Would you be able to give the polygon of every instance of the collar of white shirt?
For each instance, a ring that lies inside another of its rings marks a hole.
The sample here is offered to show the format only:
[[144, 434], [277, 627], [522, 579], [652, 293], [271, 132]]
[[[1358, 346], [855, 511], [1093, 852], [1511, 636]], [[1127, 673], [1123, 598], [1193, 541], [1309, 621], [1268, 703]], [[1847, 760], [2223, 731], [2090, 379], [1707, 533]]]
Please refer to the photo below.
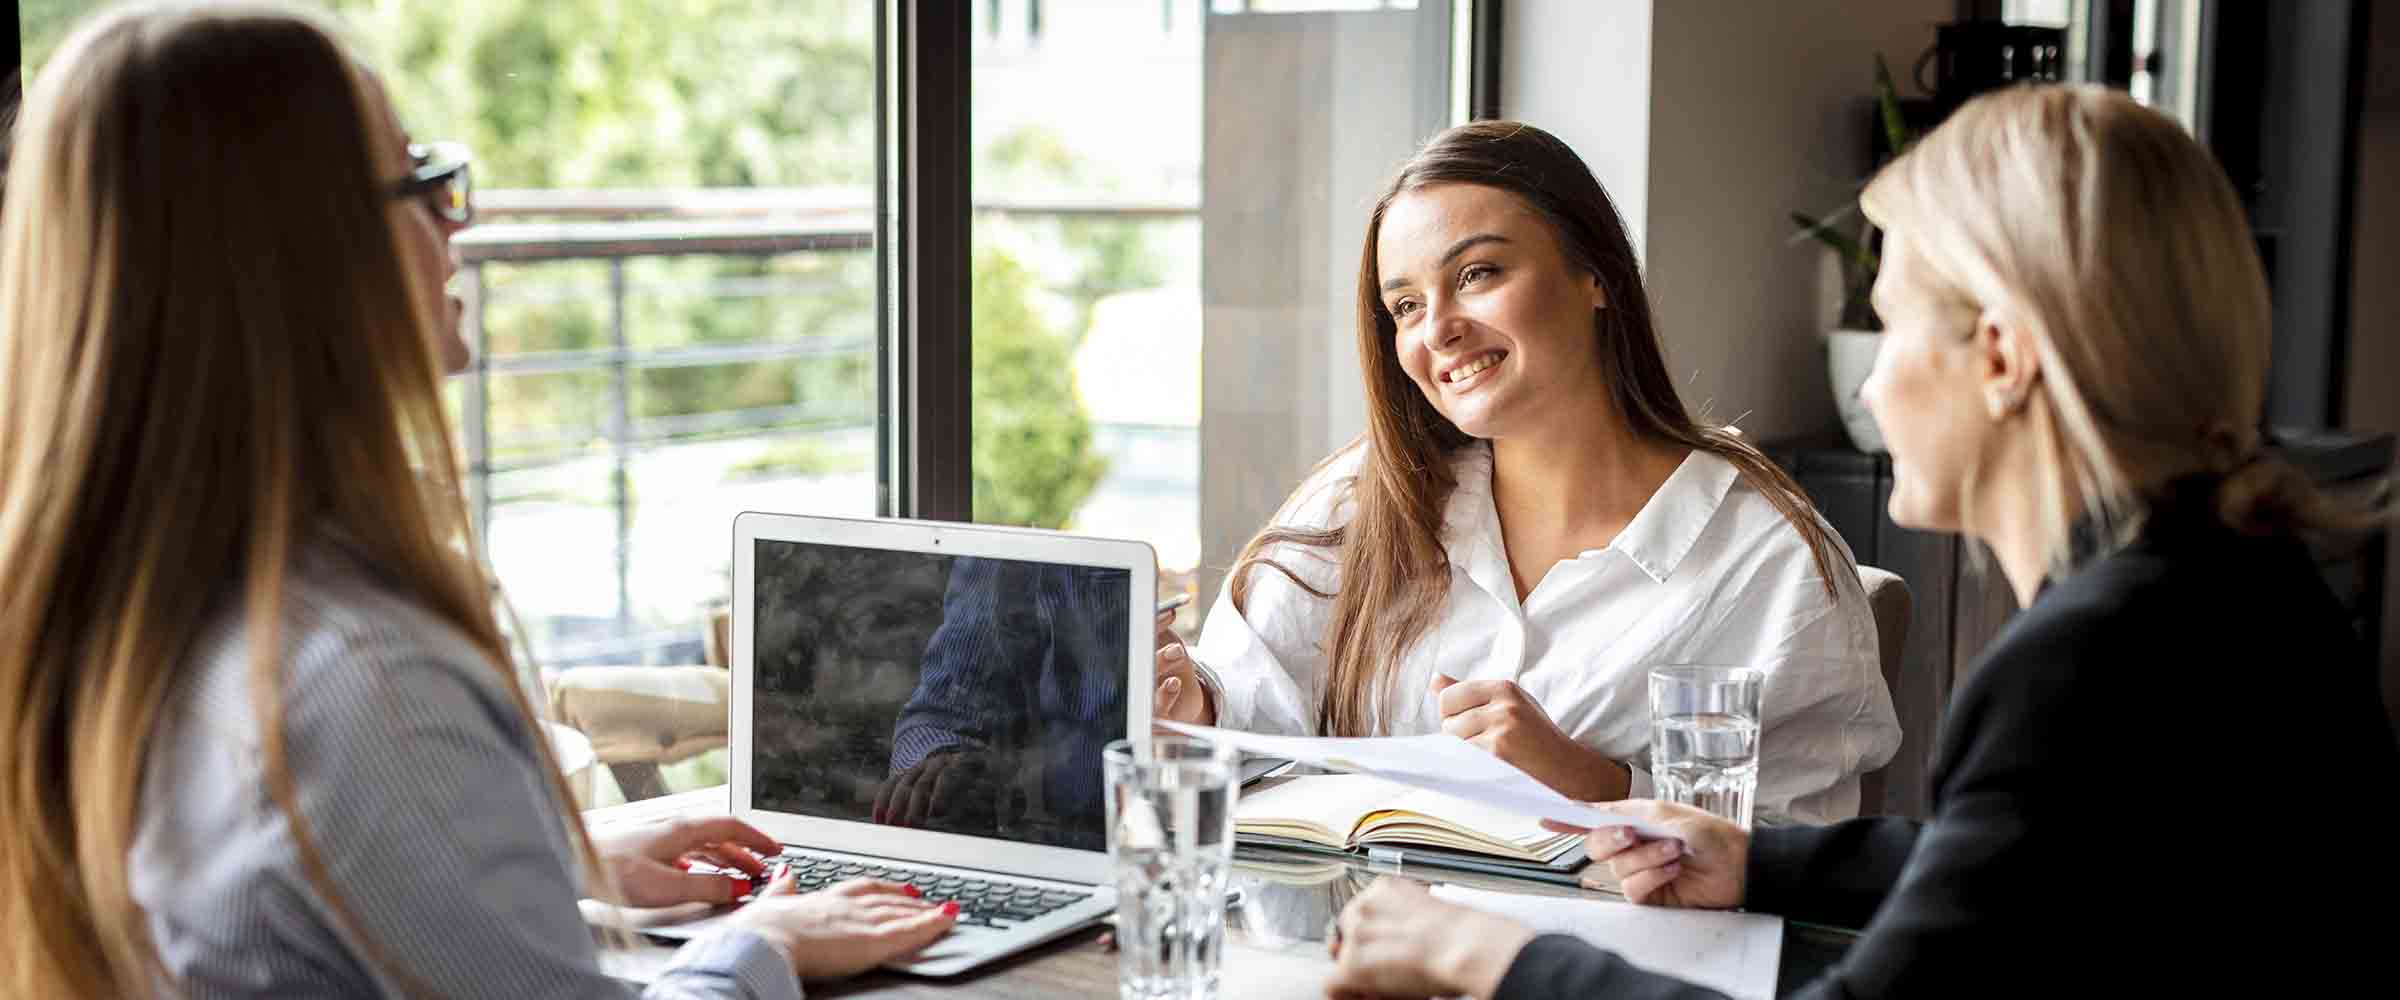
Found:
[[[1664, 582], [1701, 537], [1738, 477], [1738, 470], [1723, 458], [1704, 451], [1692, 451], [1606, 549], [1583, 552], [1585, 558], [1611, 552], [1623, 556], [1655, 582]], [[1457, 482], [1445, 512], [1448, 548], [1478, 586], [1514, 601], [1515, 592], [1492, 494], [1492, 459], [1489, 445], [1480, 443], [1463, 449], [1453, 464]]]

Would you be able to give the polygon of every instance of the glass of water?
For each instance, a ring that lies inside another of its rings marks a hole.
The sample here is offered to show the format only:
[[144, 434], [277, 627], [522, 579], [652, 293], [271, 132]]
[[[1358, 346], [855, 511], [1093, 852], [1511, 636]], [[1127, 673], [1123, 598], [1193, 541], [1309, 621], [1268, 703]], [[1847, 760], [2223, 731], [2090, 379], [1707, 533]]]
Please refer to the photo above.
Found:
[[1648, 676], [1652, 715], [1651, 772], [1657, 799], [1700, 807], [1748, 830], [1752, 824], [1759, 758], [1760, 713], [1765, 674], [1759, 669], [1705, 666], [1676, 666], [1653, 669]]
[[1186, 736], [1156, 735], [1141, 744], [1123, 739], [1103, 749], [1108, 843], [1119, 891], [1118, 929], [1121, 1000], [1212, 1000], [1217, 996], [1225, 923], [1225, 896], [1231, 872], [1238, 757], [1228, 748]]

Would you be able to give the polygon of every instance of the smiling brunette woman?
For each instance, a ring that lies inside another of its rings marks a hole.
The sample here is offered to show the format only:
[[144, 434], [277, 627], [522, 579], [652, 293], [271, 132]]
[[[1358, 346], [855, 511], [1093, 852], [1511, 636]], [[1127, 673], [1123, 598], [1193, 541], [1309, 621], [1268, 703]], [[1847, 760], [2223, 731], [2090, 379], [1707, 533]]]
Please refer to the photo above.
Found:
[[1675, 393], [1623, 221], [1587, 167], [1555, 136], [1519, 122], [1478, 122], [1442, 132], [1405, 164], [1369, 219], [1360, 267], [1358, 347], [1371, 426], [1363, 438], [1326, 459], [1242, 553], [1194, 651], [1164, 640], [1157, 665], [1159, 716], [1244, 729], [1335, 736], [1448, 732], [1472, 741], [1573, 797], [1604, 801], [1649, 794], [1647, 669], [1672, 662], [1741, 665], [1769, 670], [1758, 805], [1763, 817], [1829, 820], [1857, 812], [1857, 775], [1888, 760], [1901, 738], [1878, 666], [1874, 627], [1851, 555], [1789, 478], [1732, 430], [1695, 421]]

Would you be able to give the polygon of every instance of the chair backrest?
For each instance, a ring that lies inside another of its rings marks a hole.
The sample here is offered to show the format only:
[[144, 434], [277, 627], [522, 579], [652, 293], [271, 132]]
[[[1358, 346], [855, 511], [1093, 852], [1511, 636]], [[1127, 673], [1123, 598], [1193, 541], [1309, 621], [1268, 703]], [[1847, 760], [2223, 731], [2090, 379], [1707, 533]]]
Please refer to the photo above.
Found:
[[721, 605], [712, 609], [708, 617], [707, 630], [704, 636], [704, 664], [720, 668], [729, 668], [731, 616], [730, 607]]
[[[1913, 608], [1913, 596], [1905, 580], [1890, 571], [1863, 565], [1859, 567], [1861, 580], [1877, 629], [1880, 666], [1888, 691], [1896, 698], [1900, 689], [1905, 642]], [[1885, 780], [1883, 769], [1861, 776], [1859, 812], [1863, 815], [1881, 813]]]

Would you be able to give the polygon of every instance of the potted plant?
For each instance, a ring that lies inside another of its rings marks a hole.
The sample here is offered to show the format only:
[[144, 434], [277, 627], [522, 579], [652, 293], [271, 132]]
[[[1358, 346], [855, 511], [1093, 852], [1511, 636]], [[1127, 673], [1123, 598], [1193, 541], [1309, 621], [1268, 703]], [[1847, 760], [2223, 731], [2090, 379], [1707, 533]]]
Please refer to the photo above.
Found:
[[[1841, 419], [1854, 446], [1871, 453], [1885, 451], [1882, 436], [1858, 393], [1872, 369], [1884, 325], [1873, 310], [1870, 296], [1880, 264], [1881, 233], [1852, 205], [1832, 216], [1820, 219], [1798, 211], [1790, 214], [1804, 237], [1813, 238], [1837, 254], [1842, 269], [1843, 299], [1838, 326], [1827, 334], [1828, 370]], [[1905, 151], [1915, 138], [1905, 121], [1887, 64], [1879, 54], [1876, 58], [1875, 88], [1881, 126], [1893, 156]]]

